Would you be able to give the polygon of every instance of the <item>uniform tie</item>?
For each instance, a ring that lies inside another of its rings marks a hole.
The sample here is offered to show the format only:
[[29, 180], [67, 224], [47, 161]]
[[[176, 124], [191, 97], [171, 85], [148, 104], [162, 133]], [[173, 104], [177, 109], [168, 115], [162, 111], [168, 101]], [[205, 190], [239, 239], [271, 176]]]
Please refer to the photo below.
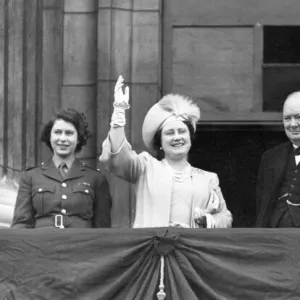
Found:
[[300, 147], [299, 147], [295, 149], [294, 152], [295, 156], [299, 156], [300, 154]]
[[59, 172], [61, 175], [63, 179], [65, 179], [67, 175], [68, 169], [67, 164], [64, 162], [62, 162], [59, 166], [58, 168]]

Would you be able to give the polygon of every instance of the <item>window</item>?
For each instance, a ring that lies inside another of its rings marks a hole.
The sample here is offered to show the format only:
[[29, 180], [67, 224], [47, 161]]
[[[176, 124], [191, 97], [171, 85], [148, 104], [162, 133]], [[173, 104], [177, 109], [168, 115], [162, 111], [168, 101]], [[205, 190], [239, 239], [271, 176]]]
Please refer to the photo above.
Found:
[[264, 26], [263, 33], [264, 38], [263, 43], [263, 111], [268, 112], [280, 112], [284, 101], [289, 94], [295, 91], [300, 91], [300, 26]]

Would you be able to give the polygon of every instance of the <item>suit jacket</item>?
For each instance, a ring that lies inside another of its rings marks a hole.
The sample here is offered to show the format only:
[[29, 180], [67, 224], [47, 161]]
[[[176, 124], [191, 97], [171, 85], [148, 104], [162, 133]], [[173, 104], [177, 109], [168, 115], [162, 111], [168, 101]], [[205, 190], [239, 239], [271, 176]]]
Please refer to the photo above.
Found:
[[[12, 227], [27, 228], [33, 228], [41, 219], [52, 218], [53, 215], [63, 213], [68, 219], [68, 227], [81, 227], [81, 224], [90, 224], [89, 227], [111, 227], [111, 198], [108, 183], [105, 176], [98, 170], [93, 169], [85, 165], [76, 159], [72, 165], [65, 179], [62, 178], [58, 170], [51, 159], [46, 163], [42, 163], [41, 166], [29, 169], [24, 172], [20, 180], [19, 188], [13, 218]], [[54, 226], [54, 221], [50, 224]], [[86, 221], [85, 223], [79, 221]]]
[[286, 142], [275, 147], [265, 152], [262, 156], [258, 174], [256, 192], [256, 208], [257, 212], [256, 227], [268, 227], [269, 221], [277, 199], [279, 190], [284, 176], [288, 161], [289, 154], [293, 149], [292, 143]]

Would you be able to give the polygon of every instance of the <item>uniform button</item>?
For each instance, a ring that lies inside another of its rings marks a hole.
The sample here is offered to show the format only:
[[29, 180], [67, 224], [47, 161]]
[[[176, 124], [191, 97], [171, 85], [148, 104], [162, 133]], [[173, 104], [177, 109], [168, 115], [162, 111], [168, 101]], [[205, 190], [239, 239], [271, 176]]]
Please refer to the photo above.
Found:
[[39, 187], [38, 192], [42, 192], [43, 190], [44, 189], [40, 188]]
[[62, 184], [62, 187], [67, 187], [67, 185], [64, 181]]
[[85, 193], [89, 193], [89, 190], [85, 189]]
[[294, 188], [294, 185], [291, 185], [291, 188]]
[[61, 212], [62, 214], [66, 214], [66, 209], [62, 209]]
[[67, 196], [66, 195], [62, 195], [62, 197], [61, 198], [65, 200], [67, 199]]

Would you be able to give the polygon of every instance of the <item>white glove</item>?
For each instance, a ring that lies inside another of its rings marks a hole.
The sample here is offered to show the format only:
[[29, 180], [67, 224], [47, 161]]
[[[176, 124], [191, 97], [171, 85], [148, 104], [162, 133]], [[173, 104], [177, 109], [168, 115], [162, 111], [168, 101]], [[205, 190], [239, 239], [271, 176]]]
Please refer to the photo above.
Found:
[[207, 224], [206, 228], [215, 228], [215, 220], [213, 216], [212, 215], [212, 214], [207, 213], [206, 216], [206, 224]]
[[124, 127], [126, 123], [125, 112], [130, 107], [129, 102], [129, 86], [125, 87], [125, 91], [124, 93], [122, 88], [124, 84], [124, 80], [122, 76], [120, 75], [116, 83], [114, 90], [114, 104], [113, 102], [114, 110], [111, 119], [111, 121], [110, 126], [114, 128], [120, 127]]

